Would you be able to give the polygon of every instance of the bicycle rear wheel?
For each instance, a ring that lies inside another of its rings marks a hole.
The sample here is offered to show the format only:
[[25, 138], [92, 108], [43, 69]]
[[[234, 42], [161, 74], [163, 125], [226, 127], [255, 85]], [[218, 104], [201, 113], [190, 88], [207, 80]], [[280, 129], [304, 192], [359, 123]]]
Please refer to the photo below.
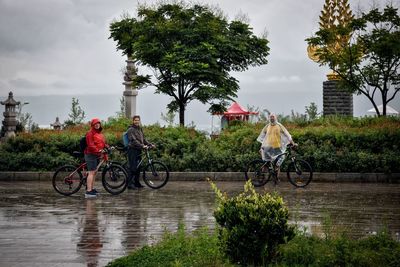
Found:
[[303, 160], [295, 160], [289, 164], [287, 172], [287, 176], [290, 183], [297, 187], [304, 187], [308, 185], [311, 181], [312, 180], [313, 172], [311, 167], [309, 163]]
[[252, 184], [256, 187], [260, 187], [264, 185], [271, 179], [271, 175], [268, 170], [268, 167], [263, 160], [259, 159], [255, 160], [254, 160], [249, 163], [246, 169], [245, 176], [246, 180], [251, 180]]
[[104, 167], [102, 174], [102, 183], [105, 190], [111, 194], [116, 195], [121, 193], [126, 190], [127, 184], [127, 180], [128, 176], [126, 171], [125, 170], [121, 165], [117, 164], [111, 164], [108, 166]]
[[56, 170], [53, 176], [52, 181], [53, 188], [59, 193], [63, 195], [68, 196], [73, 194], [80, 190], [83, 183], [83, 176], [80, 170], [76, 170], [78, 167], [71, 165], [64, 165]]
[[156, 161], [152, 161], [152, 163], [148, 164], [143, 170], [143, 180], [147, 186], [148, 186], [153, 189], [157, 189], [161, 188], [166, 185], [169, 179], [169, 171], [166, 165], [165, 165], [161, 162]]

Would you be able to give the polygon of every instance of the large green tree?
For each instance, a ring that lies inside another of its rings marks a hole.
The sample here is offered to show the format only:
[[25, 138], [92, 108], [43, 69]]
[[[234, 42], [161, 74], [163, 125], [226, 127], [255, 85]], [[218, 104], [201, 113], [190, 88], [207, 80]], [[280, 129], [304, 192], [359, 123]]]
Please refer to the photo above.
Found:
[[230, 72], [247, 70], [249, 66], [255, 66], [266, 64], [269, 49], [267, 39], [263, 37], [258, 37], [253, 34], [249, 25], [241, 21], [235, 20], [230, 22], [223, 16], [222, 12], [210, 7], [196, 4], [190, 5], [179, 3], [158, 4], [152, 7], [141, 5], [138, 8], [137, 18], [132, 18], [126, 15], [120, 20], [112, 22], [110, 26], [111, 38], [117, 42], [117, 49], [133, 59], [139, 64], [151, 68], [155, 74], [153, 79], [149, 76], [138, 76], [139, 82], [145, 81], [156, 88], [156, 93], [168, 94], [172, 99], [168, 106], [169, 111], [174, 112], [179, 111], [179, 123], [184, 126], [184, 118], [185, 110], [189, 102], [196, 100], [210, 105], [209, 112], [222, 111], [226, 106], [228, 100], [232, 100], [239, 88], [238, 81], [232, 76]]
[[[339, 75], [341, 79], [340, 84], [342, 88], [348, 89], [355, 93], [365, 95], [371, 102], [378, 116], [385, 116], [387, 104], [395, 98], [400, 89], [399, 85], [400, 81], [399, 69], [400, 63], [400, 20], [398, 9], [392, 6], [388, 5], [382, 10], [374, 8], [355, 19], [345, 26], [340, 25], [332, 28], [322, 29], [315, 33], [315, 36], [307, 39], [309, 45], [317, 46], [317, 54], [321, 65], [327, 65]], [[380, 96], [384, 108], [381, 113], [375, 99]], [[350, 42], [339, 42], [342, 36], [350, 36]]]

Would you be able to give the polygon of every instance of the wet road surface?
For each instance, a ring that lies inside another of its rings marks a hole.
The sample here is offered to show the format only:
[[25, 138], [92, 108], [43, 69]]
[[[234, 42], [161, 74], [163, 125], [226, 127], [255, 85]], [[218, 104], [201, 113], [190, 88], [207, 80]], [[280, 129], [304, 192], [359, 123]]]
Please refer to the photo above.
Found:
[[[132, 250], [146, 244], [151, 244], [160, 239], [165, 228], [175, 232], [179, 222], [183, 222], [189, 231], [206, 225], [213, 229], [215, 221], [212, 214], [215, 203], [214, 193], [207, 182], [169, 182], [162, 190], [153, 190], [146, 188], [139, 191], [127, 191], [118, 196], [112, 196], [100, 188], [101, 195], [95, 199], [85, 199], [83, 189], [71, 197], [65, 197], [58, 194], [52, 189], [50, 182], [0, 182], [0, 266], [104, 266], [111, 260], [128, 254]], [[271, 192], [275, 190], [282, 194], [291, 212], [291, 221], [306, 227], [309, 232], [322, 235], [322, 222], [329, 217], [334, 230], [345, 231], [356, 238], [376, 232], [386, 226], [399, 241], [400, 225], [400, 184], [380, 184], [312, 183], [305, 189], [296, 189], [288, 183], [283, 182], [276, 187], [270, 185], [258, 190]], [[219, 188], [230, 195], [236, 194], [243, 190], [243, 182], [216, 182]]]

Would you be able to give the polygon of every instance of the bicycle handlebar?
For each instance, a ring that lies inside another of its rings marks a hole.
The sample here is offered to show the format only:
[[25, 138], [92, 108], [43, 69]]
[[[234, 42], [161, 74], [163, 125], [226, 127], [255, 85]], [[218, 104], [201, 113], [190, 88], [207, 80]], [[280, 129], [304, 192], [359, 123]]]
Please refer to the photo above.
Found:
[[296, 149], [298, 146], [298, 144], [296, 143], [291, 144], [293, 143], [289, 143], [287, 146], [287, 148], [292, 149]]
[[114, 146], [108, 146], [110, 147], [106, 147], [101, 150], [101, 153], [104, 154], [110, 154], [112, 150], [114, 150], [118, 148]]
[[[127, 147], [117, 146], [110, 146], [110, 149], [113, 150], [117, 150], [121, 152], [125, 152], [127, 151]], [[155, 145], [150, 145], [152, 146], [147, 146], [142, 149], [149, 150], [155, 148]]]

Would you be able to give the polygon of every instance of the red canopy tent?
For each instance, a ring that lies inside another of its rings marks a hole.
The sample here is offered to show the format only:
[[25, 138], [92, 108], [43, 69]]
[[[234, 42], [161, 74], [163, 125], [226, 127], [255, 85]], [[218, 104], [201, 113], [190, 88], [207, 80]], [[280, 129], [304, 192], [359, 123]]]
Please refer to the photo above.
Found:
[[[248, 121], [249, 117], [249, 115], [258, 115], [258, 112], [251, 112], [247, 110], [241, 106], [236, 102], [234, 102], [227, 110], [225, 113], [224, 111], [223, 116], [229, 121], [233, 120], [237, 120]], [[218, 114], [218, 115], [222, 115], [222, 114]]]
[[[222, 129], [226, 128], [229, 122], [232, 121], [237, 120], [244, 121], [248, 121], [250, 117], [250, 115], [258, 115], [258, 112], [251, 112], [247, 110], [241, 106], [236, 102], [234, 102], [225, 112], [221, 113], [215, 113], [212, 115], [222, 115], [221, 120], [221, 129]], [[213, 130], [213, 124], [212, 126], [212, 132]]]

